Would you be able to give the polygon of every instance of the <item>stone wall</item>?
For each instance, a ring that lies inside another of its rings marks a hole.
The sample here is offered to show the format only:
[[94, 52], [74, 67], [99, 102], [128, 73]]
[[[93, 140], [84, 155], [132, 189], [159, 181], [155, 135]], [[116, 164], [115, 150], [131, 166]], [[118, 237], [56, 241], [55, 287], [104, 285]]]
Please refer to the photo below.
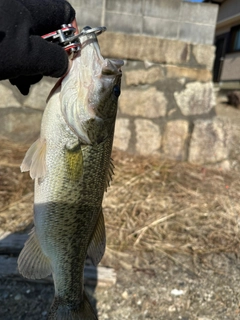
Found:
[[[204, 164], [209, 163], [220, 163], [228, 159], [229, 150], [228, 143], [229, 136], [225, 122], [215, 116], [214, 104], [215, 100], [211, 78], [211, 72], [214, 56], [214, 46], [195, 44], [140, 35], [130, 35], [118, 33], [105, 32], [99, 39], [102, 54], [106, 56], [124, 59], [125, 63], [123, 69], [122, 92], [119, 101], [119, 109], [116, 127], [114, 146], [120, 150], [145, 155], [160, 154], [167, 158], [179, 160], [186, 160], [196, 163]], [[33, 87], [27, 97], [21, 96], [17, 90], [6, 81], [0, 82], [0, 135], [15, 141], [26, 142], [32, 142], [39, 134], [41, 116], [46, 104], [45, 100], [54, 83], [54, 79], [45, 79]]]
[[215, 51], [215, 46], [199, 44], [193, 44], [181, 41], [157, 38], [141, 35], [118, 34], [109, 32], [102, 35], [99, 39], [101, 46], [102, 53], [106, 56], [125, 59], [123, 70], [122, 92], [119, 102], [119, 109], [114, 144], [116, 148], [132, 153], [136, 153], [144, 155], [159, 154], [167, 158], [192, 162], [199, 164], [217, 165], [229, 169], [228, 159], [230, 151], [230, 138], [231, 132], [229, 122], [217, 116], [215, 110], [215, 95], [212, 80], [212, 69]]
[[[125, 34], [122, 29], [117, 32], [109, 31], [98, 37], [103, 57], [124, 59], [122, 90], [119, 102], [119, 110], [116, 125], [114, 147], [132, 153], [147, 155], [159, 154], [166, 158], [192, 162], [198, 164], [220, 166], [227, 169], [231, 168], [231, 162], [228, 156], [234, 153], [231, 124], [227, 120], [216, 115], [215, 108], [215, 98], [212, 80], [212, 69], [215, 51], [215, 47], [209, 44], [209, 38], [202, 36], [202, 43], [194, 43], [180, 40], [180, 31], [178, 39], [163, 38], [147, 34], [143, 29], [140, 33], [129, 32]], [[47, 78], [35, 85], [27, 97], [21, 96], [17, 90], [6, 81], [0, 82], [0, 136], [16, 141], [32, 143], [39, 133], [41, 116], [46, 104], [45, 99], [56, 80]], [[158, 10], [159, 20], [168, 17], [173, 18], [178, 5], [177, 23], [174, 25], [180, 26], [180, 19], [183, 15], [183, 8], [190, 10], [196, 6], [199, 16], [201, 12], [199, 8], [210, 8], [210, 12], [217, 12], [214, 5], [182, 3], [181, 1], [125, 1], [119, 2], [104, 0], [78, 1], [76, 10], [82, 13], [82, 26], [86, 25], [97, 26], [103, 25], [102, 20], [107, 19], [108, 14], [124, 9], [123, 3], [127, 3], [129, 7], [128, 15], [140, 15], [143, 22], [146, 12], [153, 14], [155, 6], [159, 3], [163, 11]], [[95, 6], [94, 24], [86, 12], [90, 12], [90, 6]], [[188, 17], [198, 23], [199, 31], [203, 27], [198, 20]], [[118, 3], [114, 10], [112, 6], [113, 2]], [[210, 23], [214, 20], [216, 17], [209, 19]], [[161, 6], [168, 4], [168, 9]], [[149, 4], [148, 10], [145, 3]]]

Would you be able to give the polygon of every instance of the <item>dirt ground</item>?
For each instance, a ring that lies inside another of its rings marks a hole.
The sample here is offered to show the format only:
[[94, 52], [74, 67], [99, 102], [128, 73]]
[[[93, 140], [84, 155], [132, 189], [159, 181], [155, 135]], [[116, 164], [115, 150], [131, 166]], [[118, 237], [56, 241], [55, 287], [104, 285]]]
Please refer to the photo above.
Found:
[[[190, 258], [175, 256], [176, 262], [160, 254], [156, 257], [149, 253], [149, 265], [142, 268], [134, 268], [136, 256], [127, 262], [132, 266], [129, 270], [122, 267], [117, 268], [117, 284], [109, 288], [87, 288], [87, 293], [92, 297], [92, 302], [96, 307], [100, 319], [111, 319], [115, 320], [132, 319], [151, 319], [168, 320], [179, 319], [204, 320], [217, 319], [221, 320], [240, 319], [239, 310], [239, 297], [240, 263], [236, 256], [218, 253], [210, 255], [204, 259], [197, 261], [194, 266]], [[46, 319], [53, 295], [53, 285], [34, 284], [27, 281], [15, 281], [10, 278], [4, 279], [0, 280], [0, 318], [7, 320], [30, 319], [35, 320]]]
[[[239, 257], [240, 239], [239, 227], [240, 207], [240, 175], [236, 172], [226, 172], [196, 166], [185, 163], [178, 163], [157, 158], [134, 157], [114, 150], [113, 156], [115, 164], [115, 176], [111, 186], [106, 194], [103, 206], [106, 221], [107, 249], [101, 264], [115, 268], [117, 276], [117, 283], [109, 287], [87, 287], [86, 290], [98, 313], [99, 320], [149, 319], [170, 320], [229, 320], [240, 319], [240, 261]], [[21, 232], [32, 224], [33, 185], [27, 174], [21, 174], [18, 167], [27, 148], [1, 140], [2, 149], [0, 163], [0, 231]], [[53, 285], [37, 283], [0, 275], [0, 319], [9, 320], [38, 320], [45, 319], [53, 298]]]

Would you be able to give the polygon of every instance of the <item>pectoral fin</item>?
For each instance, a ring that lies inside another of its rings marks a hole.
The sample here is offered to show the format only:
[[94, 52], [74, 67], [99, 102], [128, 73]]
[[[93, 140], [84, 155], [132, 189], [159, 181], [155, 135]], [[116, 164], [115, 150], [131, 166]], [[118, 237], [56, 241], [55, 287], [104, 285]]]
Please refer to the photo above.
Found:
[[101, 260], [103, 256], [105, 251], [106, 241], [105, 228], [104, 221], [104, 217], [101, 209], [99, 216], [93, 235], [87, 251], [88, 256], [90, 257], [94, 265], [97, 266], [98, 264]]
[[25, 277], [31, 279], [39, 279], [44, 278], [51, 274], [51, 268], [49, 260], [43, 253], [40, 247], [39, 242], [36, 236], [34, 229], [33, 229], [30, 234], [29, 238], [26, 242], [19, 256], [18, 261], [18, 268], [20, 273]]
[[23, 172], [30, 171], [30, 175], [32, 179], [41, 178], [45, 177], [46, 169], [46, 142], [41, 140], [42, 139], [38, 139], [38, 140], [34, 142], [28, 150], [24, 158], [20, 168], [22, 173]]

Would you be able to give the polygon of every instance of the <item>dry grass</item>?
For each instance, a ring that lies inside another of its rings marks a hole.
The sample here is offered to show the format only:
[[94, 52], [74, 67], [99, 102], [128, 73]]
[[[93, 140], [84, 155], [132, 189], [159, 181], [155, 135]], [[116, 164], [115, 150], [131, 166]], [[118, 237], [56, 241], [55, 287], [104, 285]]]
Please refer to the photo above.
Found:
[[238, 174], [212, 170], [189, 164], [163, 160], [159, 158], [139, 157], [134, 157], [115, 152], [113, 156], [116, 164], [114, 181], [105, 198], [104, 205], [108, 239], [108, 247], [113, 250], [122, 251], [131, 248], [137, 251], [150, 250], [167, 253], [202, 254], [217, 252], [238, 252], [239, 248], [240, 179]]
[[5, 231], [9, 231], [14, 232], [23, 230], [32, 223], [33, 182], [32, 181], [27, 173], [22, 174], [20, 171], [20, 165], [28, 146], [24, 146], [9, 142], [5, 140], [1, 140], [0, 143], [1, 147], [0, 170], [0, 234]]
[[[115, 174], [113, 182], [104, 199], [104, 210], [107, 232], [108, 252], [116, 252], [122, 256], [128, 251], [141, 252], [145, 251], [163, 252], [168, 255], [176, 253], [193, 255], [224, 252], [238, 252], [239, 248], [240, 176], [235, 172], [225, 173], [188, 164], [171, 161], [165, 161], [158, 157], [143, 157], [131, 156], [121, 152], [114, 151], [113, 155], [115, 166]], [[33, 184], [27, 174], [20, 174], [19, 166], [27, 147], [1, 141], [2, 150], [0, 162], [0, 229], [14, 231], [24, 230], [32, 221]]]

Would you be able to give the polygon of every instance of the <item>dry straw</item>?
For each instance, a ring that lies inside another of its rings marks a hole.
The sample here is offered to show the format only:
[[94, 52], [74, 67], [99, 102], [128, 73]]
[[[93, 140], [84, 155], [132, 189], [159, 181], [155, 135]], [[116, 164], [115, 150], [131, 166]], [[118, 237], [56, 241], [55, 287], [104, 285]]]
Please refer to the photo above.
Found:
[[[107, 192], [103, 203], [107, 234], [107, 254], [115, 254], [122, 260], [126, 260], [129, 252], [136, 254], [145, 252], [162, 253], [172, 257], [175, 253], [194, 256], [212, 253], [238, 253], [239, 249], [240, 178], [238, 173], [234, 172], [225, 173], [220, 170], [212, 170], [182, 162], [177, 162], [164, 160], [159, 157], [142, 157], [132, 156], [122, 152], [114, 151], [113, 156], [115, 167], [115, 175], [111, 186]], [[0, 162], [0, 231], [19, 231], [24, 229], [32, 223], [33, 183], [27, 174], [20, 174], [19, 166], [27, 147], [1, 141], [2, 150]]]

